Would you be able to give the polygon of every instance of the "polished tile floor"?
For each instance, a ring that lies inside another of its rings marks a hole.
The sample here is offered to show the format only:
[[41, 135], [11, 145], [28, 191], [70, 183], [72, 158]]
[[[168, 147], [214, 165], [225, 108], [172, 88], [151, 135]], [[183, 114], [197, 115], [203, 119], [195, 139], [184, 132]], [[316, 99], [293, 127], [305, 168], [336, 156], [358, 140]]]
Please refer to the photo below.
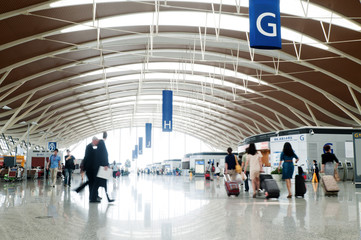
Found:
[[[99, 191], [103, 199], [100, 204], [88, 203], [88, 187], [80, 195], [59, 183], [54, 189], [44, 180], [30, 180], [22, 182], [12, 183], [1, 181], [0, 186], [0, 240], [15, 239], [119, 239], [277, 239], [316, 239], [320, 240], [333, 239], [360, 239], [361, 217], [361, 191], [355, 188], [352, 183], [339, 183], [341, 190], [338, 197], [325, 197], [322, 187], [308, 183], [305, 198], [287, 199], [287, 191], [284, 183], [280, 183], [281, 196], [278, 200], [252, 199], [250, 193], [243, 193], [238, 197], [227, 197], [222, 180], [207, 183], [201, 178], [195, 178], [145, 175], [137, 177], [130, 175], [108, 183], [109, 192], [116, 201], [108, 205], [103, 188]], [[80, 184], [80, 175], [75, 175], [73, 182], [73, 187]]]

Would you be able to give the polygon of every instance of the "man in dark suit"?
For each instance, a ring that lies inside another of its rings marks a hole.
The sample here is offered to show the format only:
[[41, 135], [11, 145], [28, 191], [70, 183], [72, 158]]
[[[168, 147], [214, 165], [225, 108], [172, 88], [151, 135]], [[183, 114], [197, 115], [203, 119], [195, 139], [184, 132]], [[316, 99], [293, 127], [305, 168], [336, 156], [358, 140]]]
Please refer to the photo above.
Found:
[[[103, 140], [99, 140], [97, 147], [96, 154], [97, 157], [96, 157], [99, 162], [99, 166], [103, 166], [105, 170], [110, 171], [109, 167], [108, 169], [109, 164], [108, 157], [108, 153], [106, 148], [105, 141], [107, 138], [107, 132], [103, 132]], [[110, 199], [107, 192], [107, 179], [97, 178], [97, 187], [104, 187], [106, 193], [107, 199], [108, 197], [108, 202], [112, 202], [115, 200]]]
[[86, 173], [88, 179], [89, 189], [89, 200], [90, 202], [99, 203], [100, 201], [98, 198], [98, 194], [97, 177], [97, 173], [100, 165], [98, 160], [97, 157], [96, 151], [98, 151], [93, 148], [98, 145], [99, 141], [97, 137], [93, 137], [92, 139], [92, 143], [88, 144], [86, 148], [84, 159], [84, 169]]

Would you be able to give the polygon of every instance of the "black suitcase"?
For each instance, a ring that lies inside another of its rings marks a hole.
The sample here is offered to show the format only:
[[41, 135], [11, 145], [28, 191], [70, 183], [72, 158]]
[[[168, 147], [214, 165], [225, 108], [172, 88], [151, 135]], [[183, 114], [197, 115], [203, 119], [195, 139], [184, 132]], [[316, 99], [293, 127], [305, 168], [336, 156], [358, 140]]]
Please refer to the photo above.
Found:
[[277, 182], [273, 179], [265, 179], [264, 182], [264, 186], [265, 194], [266, 198], [278, 198], [280, 195], [280, 191], [278, 187]]
[[299, 196], [303, 198], [305, 193], [306, 193], [306, 187], [304, 177], [301, 175], [296, 175], [295, 178], [295, 195], [296, 197]]
[[264, 189], [266, 198], [278, 198], [280, 195], [280, 191], [276, 181], [272, 178], [272, 175], [268, 174], [260, 174], [260, 185], [261, 189]]
[[303, 176], [303, 170], [301, 166], [298, 166], [298, 175], [295, 176], [295, 195], [296, 197], [299, 196], [303, 198], [305, 193], [306, 193], [306, 189], [305, 180]]
[[261, 185], [265, 183], [262, 183], [265, 181], [263, 180], [269, 179], [273, 179], [272, 175], [270, 174], [266, 174], [262, 173], [261, 175], [260, 173], [260, 188], [263, 189], [264, 189], [263, 185]]

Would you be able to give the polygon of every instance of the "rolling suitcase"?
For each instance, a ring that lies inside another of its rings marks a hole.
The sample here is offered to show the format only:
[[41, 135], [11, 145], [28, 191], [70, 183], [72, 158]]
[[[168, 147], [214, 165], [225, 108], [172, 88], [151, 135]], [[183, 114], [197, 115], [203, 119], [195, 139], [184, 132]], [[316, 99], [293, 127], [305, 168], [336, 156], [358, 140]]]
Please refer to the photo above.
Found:
[[273, 179], [272, 175], [270, 174], [266, 174], [262, 173], [261, 175], [260, 173], [260, 188], [263, 189], [264, 189], [264, 180], [269, 179]]
[[339, 188], [335, 179], [332, 175], [324, 175], [322, 178], [322, 184], [324, 188], [325, 192], [325, 195], [337, 195], [339, 191]]
[[307, 190], [306, 189], [305, 181], [303, 176], [301, 175], [296, 175], [295, 178], [295, 195], [296, 197], [299, 196], [303, 198], [305, 193], [306, 193]]
[[228, 196], [229, 196], [233, 195], [238, 196], [240, 192], [239, 190], [239, 186], [237, 182], [235, 182], [231, 181], [229, 175], [227, 174], [224, 175], [225, 188]]
[[303, 198], [305, 193], [306, 193], [307, 189], [306, 190], [305, 180], [303, 175], [303, 171], [302, 167], [298, 167], [298, 175], [295, 176], [295, 195], [296, 197], [299, 196]]
[[210, 180], [210, 174], [208, 170], [205, 174], [205, 180]]
[[270, 174], [260, 174], [260, 185], [261, 189], [263, 189], [265, 193], [265, 197], [268, 199], [269, 198], [278, 198], [280, 194], [280, 191], [276, 181], [274, 180]]

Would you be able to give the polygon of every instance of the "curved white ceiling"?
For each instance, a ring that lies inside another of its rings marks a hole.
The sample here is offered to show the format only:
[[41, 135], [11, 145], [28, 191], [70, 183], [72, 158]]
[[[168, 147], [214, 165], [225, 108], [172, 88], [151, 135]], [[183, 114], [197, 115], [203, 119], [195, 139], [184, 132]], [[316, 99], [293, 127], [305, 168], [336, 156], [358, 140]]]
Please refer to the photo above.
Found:
[[93, 134], [94, 130], [101, 131], [116, 128], [142, 126], [149, 121], [158, 127], [161, 116], [161, 89], [170, 89], [174, 91], [175, 130], [190, 133], [217, 148], [233, 146], [246, 137], [266, 132], [303, 126], [361, 126], [361, 107], [359, 101], [361, 97], [360, 61], [360, 6], [352, 2], [344, 2], [341, 8], [337, 0], [331, 0], [325, 5], [321, 0], [307, 1], [290, 0], [281, 2], [283, 50], [273, 51], [249, 49], [248, 36], [248, 1], [217, 1], [108, 1], [104, 0], [88, 1], [40, 1], [30, 0], [25, 3], [17, 2], [3, 10], [0, 16], [0, 27], [4, 29], [0, 47], [0, 68], [0, 107], [8, 106], [11, 110], [0, 110], [0, 132], [24, 140], [26, 136], [26, 126], [17, 124], [22, 121], [36, 121], [39, 125], [30, 127], [30, 141], [36, 144], [45, 145], [45, 136], [62, 138], [62, 145], [67, 146]]

